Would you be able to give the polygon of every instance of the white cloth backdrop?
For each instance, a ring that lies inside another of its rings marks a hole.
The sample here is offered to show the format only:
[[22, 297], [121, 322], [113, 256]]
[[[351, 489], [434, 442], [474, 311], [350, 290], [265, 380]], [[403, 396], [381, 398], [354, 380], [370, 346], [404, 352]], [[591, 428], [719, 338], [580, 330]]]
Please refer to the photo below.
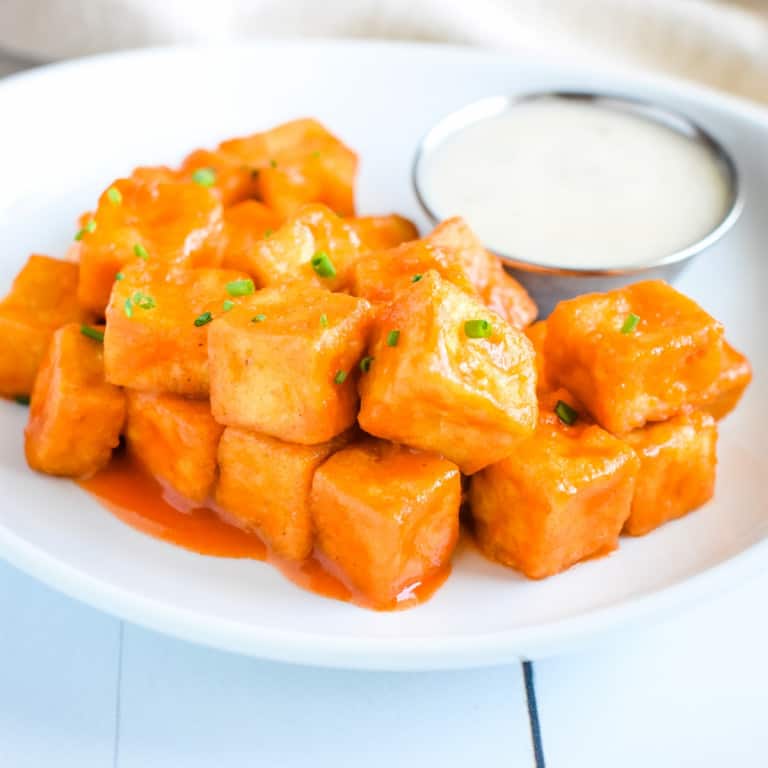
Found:
[[768, 0], [0, 0], [0, 51], [34, 61], [55, 59], [120, 48], [204, 40], [218, 41], [281, 36], [344, 36], [430, 40], [498, 47], [514, 46], [571, 56], [607, 57], [616, 63], [662, 70], [768, 103]]

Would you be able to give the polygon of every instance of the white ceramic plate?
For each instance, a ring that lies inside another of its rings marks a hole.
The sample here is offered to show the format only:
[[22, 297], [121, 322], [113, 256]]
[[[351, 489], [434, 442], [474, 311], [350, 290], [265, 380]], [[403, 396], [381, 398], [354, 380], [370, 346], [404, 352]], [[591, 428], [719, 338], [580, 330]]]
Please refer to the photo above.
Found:
[[277, 43], [222, 49], [152, 51], [100, 57], [31, 72], [1, 83], [0, 287], [4, 290], [30, 250], [61, 255], [71, 240], [75, 216], [89, 207], [107, 183], [136, 165], [177, 161], [186, 150], [302, 115], [318, 116], [362, 154], [359, 205], [363, 212], [398, 211], [421, 220], [410, 186], [409, 169], [416, 141], [438, 117], [480, 97], [529, 89], [598, 88], [645, 96], [681, 109], [713, 131], [736, 155], [748, 197], [745, 212], [734, 232], [692, 266], [679, 284], [726, 324], [729, 338], [752, 358], [757, 375], [740, 409], [722, 425], [717, 495], [704, 509], [645, 538], [623, 541], [620, 551], [543, 582], [530, 582], [468, 550], [460, 552], [450, 579], [427, 604], [410, 611], [379, 614], [303, 592], [265, 563], [201, 557], [149, 538], [124, 525], [73, 484], [37, 475], [26, 469], [21, 445], [26, 408], [0, 402], [0, 555], [52, 585], [118, 616], [185, 638], [259, 656], [314, 664], [374, 668], [429, 668], [485, 665], [557, 652], [612, 628], [674, 611], [719, 589], [739, 584], [768, 560], [768, 456], [766, 433], [768, 237], [768, 115], [754, 107], [672, 81], [616, 79], [585, 70], [525, 58], [442, 47], [362, 43]]

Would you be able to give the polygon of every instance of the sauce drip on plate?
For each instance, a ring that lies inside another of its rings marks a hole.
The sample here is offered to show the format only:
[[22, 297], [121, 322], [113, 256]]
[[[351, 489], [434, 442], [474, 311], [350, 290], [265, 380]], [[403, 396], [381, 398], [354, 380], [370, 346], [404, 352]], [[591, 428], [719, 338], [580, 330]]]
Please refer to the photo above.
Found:
[[[268, 562], [279, 569], [289, 580], [303, 588], [323, 596], [371, 608], [363, 597], [334, 574], [333, 567], [317, 554], [302, 562], [293, 562], [274, 555], [256, 534], [246, 531], [227, 521], [211, 507], [193, 508], [164, 491], [162, 486], [124, 451], [115, 454], [109, 465], [92, 477], [77, 483], [96, 498], [119, 519], [145, 534], [203, 555], [233, 558], [246, 558]], [[398, 602], [388, 607], [394, 609], [410, 607], [429, 598], [448, 576], [448, 569], [426, 583], [405, 588]]]

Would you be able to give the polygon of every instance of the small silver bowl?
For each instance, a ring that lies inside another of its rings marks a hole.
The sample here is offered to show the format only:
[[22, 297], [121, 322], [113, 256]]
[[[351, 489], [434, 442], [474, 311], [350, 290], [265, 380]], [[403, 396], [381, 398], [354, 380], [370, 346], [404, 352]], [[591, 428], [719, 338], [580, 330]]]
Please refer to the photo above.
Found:
[[441, 119], [419, 142], [412, 169], [412, 181], [419, 204], [435, 225], [446, 216], [440, 214], [461, 212], [440, 212], [431, 207], [425, 189], [423, 175], [427, 159], [444, 140], [472, 124], [498, 116], [523, 103], [539, 99], [560, 99], [590, 103], [639, 115], [663, 125], [705, 146], [718, 162], [728, 189], [727, 201], [722, 218], [713, 228], [696, 242], [652, 262], [614, 268], [583, 268], [542, 265], [526, 259], [524, 254], [494, 252], [502, 259], [507, 270], [525, 286], [539, 305], [541, 317], [545, 317], [558, 301], [588, 292], [605, 291], [639, 280], [660, 278], [672, 282], [687, 265], [690, 259], [718, 241], [734, 226], [742, 211], [744, 202], [737, 167], [730, 153], [708, 132], [688, 117], [672, 110], [640, 99], [606, 93], [555, 91], [485, 98], [470, 104]]

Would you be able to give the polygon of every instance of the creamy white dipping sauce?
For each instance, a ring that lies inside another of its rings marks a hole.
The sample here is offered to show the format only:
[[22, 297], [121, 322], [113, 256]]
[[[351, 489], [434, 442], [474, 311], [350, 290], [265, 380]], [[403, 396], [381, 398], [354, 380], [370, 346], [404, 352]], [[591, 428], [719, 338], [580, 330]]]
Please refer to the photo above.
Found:
[[722, 220], [730, 203], [729, 181], [716, 154], [710, 148], [654, 120], [613, 107], [564, 99], [544, 98], [516, 104], [500, 114], [460, 128], [423, 157], [420, 178], [423, 196], [433, 212], [441, 218], [463, 215], [489, 248], [505, 255], [547, 266], [599, 268], [650, 264], [700, 240]]

